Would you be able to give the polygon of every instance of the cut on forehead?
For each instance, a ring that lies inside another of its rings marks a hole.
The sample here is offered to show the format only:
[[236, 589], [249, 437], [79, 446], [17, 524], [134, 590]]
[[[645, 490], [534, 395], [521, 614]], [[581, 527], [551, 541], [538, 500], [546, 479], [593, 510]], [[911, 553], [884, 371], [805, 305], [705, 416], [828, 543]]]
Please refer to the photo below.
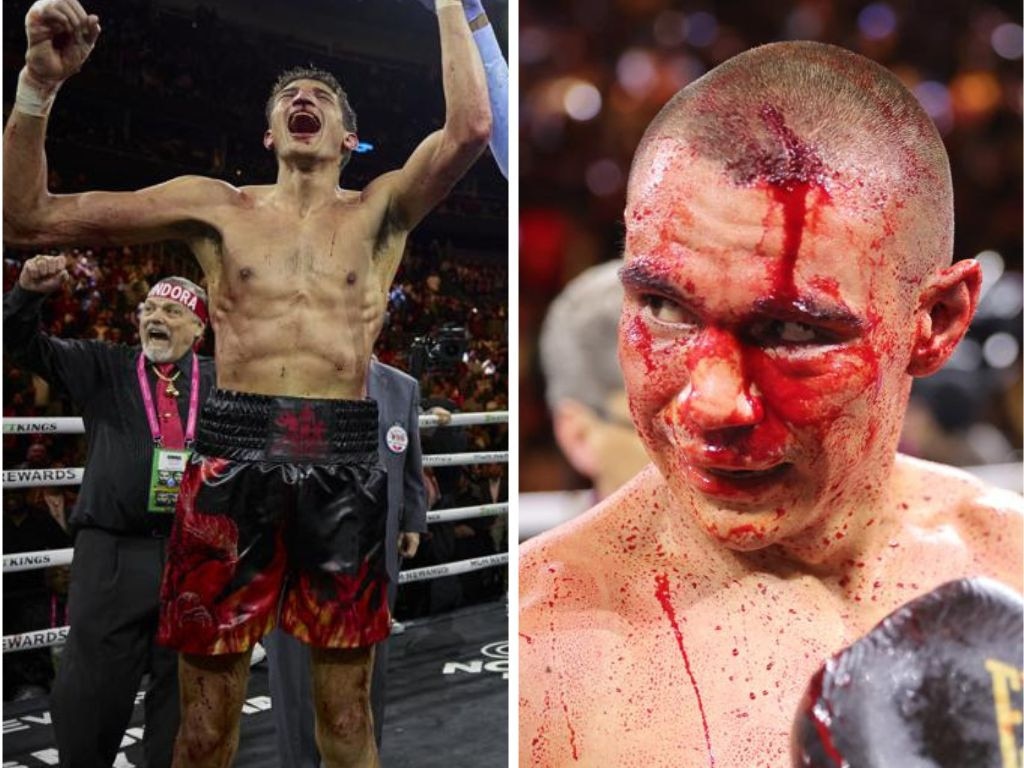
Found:
[[646, 174], [665, 140], [685, 145], [690, 154], [721, 169], [725, 179], [737, 186], [815, 182], [831, 193], [847, 190], [873, 200], [879, 208], [891, 205], [905, 209], [920, 231], [908, 234], [920, 241], [925, 270], [949, 263], [952, 253], [953, 207], [948, 158], [937, 130], [912, 94], [889, 71], [870, 60], [839, 47], [814, 42], [786, 42], [757, 47], [732, 58], [676, 94], [650, 123], [634, 157], [629, 186], [630, 199], [637, 193], [637, 181]]

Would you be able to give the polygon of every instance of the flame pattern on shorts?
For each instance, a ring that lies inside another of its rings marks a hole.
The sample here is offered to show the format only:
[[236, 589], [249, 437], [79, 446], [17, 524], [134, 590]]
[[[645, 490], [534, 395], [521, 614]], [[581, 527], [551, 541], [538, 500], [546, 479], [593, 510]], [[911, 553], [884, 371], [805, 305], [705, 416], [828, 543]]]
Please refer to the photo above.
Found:
[[284, 589], [280, 621], [282, 629], [317, 647], [347, 648], [368, 646], [389, 636], [390, 626], [382, 536], [386, 501], [386, 483], [380, 467], [295, 465], [236, 462], [221, 458], [195, 457], [184, 474], [161, 592], [161, 613], [158, 642], [183, 652], [208, 656], [245, 651], [274, 626], [280, 593]]

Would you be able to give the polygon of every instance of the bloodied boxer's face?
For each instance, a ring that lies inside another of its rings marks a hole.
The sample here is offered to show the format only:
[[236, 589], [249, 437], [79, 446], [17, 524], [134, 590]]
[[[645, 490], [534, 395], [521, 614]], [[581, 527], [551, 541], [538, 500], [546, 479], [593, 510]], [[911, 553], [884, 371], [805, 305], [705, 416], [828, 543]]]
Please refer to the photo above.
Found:
[[805, 534], [846, 501], [878, 484], [891, 464], [910, 383], [909, 368], [919, 288], [897, 279], [898, 266], [905, 260], [901, 207], [848, 179], [834, 175], [808, 149], [803, 160], [791, 157], [785, 167], [739, 174], [703, 158], [681, 139], [656, 138], [632, 174], [626, 214], [626, 263], [621, 273], [626, 292], [618, 343], [633, 417], [647, 448], [676, 496], [711, 536], [733, 549], [752, 550]]

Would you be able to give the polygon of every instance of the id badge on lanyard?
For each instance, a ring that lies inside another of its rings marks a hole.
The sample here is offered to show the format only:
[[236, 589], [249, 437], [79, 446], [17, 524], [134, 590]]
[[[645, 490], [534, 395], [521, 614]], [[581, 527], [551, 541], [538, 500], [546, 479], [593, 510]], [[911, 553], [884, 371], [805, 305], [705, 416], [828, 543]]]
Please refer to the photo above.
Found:
[[145, 357], [140, 353], [137, 363], [138, 379], [154, 444], [149, 485], [147, 511], [153, 513], [174, 513], [183, 475], [192, 451], [188, 448], [194, 439], [199, 397], [199, 366], [197, 356], [193, 351], [192, 360], [190, 398], [184, 449], [167, 449], [162, 446], [162, 435], [151, 391], [145, 373]]
[[169, 450], [155, 445], [152, 460], [148, 499], [148, 511], [155, 513], [174, 513], [182, 478], [190, 456], [191, 450]]

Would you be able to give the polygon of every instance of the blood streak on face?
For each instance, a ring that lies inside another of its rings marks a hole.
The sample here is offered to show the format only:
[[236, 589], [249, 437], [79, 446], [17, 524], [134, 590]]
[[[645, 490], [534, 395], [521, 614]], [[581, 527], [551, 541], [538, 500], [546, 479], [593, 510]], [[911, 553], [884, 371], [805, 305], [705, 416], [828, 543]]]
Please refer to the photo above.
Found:
[[829, 170], [817, 151], [794, 133], [778, 110], [766, 105], [760, 114], [769, 143], [726, 166], [699, 156], [682, 140], [657, 144], [651, 166], [658, 169], [656, 180], [634, 170], [627, 221], [626, 297], [620, 329], [620, 353], [634, 418], [652, 456], [678, 497], [691, 498], [701, 526], [732, 548], [755, 549], [790, 538], [823, 521], [850, 486], [865, 486], [865, 457], [888, 455], [898, 435], [897, 407], [907, 384], [891, 347], [880, 344], [882, 321], [894, 328], [894, 310], [878, 298], [876, 287], [894, 282], [893, 276], [874, 267], [888, 221], [864, 218], [865, 207], [845, 179]]
[[776, 289], [780, 296], [795, 298], [797, 294], [793, 278], [797, 255], [799, 254], [807, 211], [807, 197], [812, 188], [819, 190], [828, 199], [827, 181], [823, 162], [814, 149], [802, 141], [785, 123], [783, 117], [775, 107], [766, 104], [759, 115], [778, 143], [771, 149], [745, 157], [741, 160], [726, 167], [737, 176], [742, 184], [763, 184], [783, 210], [784, 237], [782, 247], [782, 257], [777, 264]]
[[652, 339], [650, 331], [646, 325], [638, 317], [633, 319], [626, 331], [627, 339], [632, 346], [637, 349], [647, 368], [648, 373], [652, 371], [656, 368], [652, 358]]

